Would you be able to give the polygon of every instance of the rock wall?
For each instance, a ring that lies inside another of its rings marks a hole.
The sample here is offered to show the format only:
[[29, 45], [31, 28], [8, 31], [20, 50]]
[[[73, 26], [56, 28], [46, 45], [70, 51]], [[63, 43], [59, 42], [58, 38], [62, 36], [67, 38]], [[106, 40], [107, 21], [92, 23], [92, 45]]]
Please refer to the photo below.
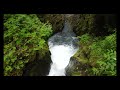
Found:
[[64, 15], [62, 14], [46, 14], [40, 15], [42, 14], [37, 14], [37, 15], [41, 21], [46, 22], [47, 22], [51, 23], [53, 31], [53, 35], [54, 34], [58, 32], [61, 32], [63, 28], [64, 22]]
[[73, 28], [74, 33], [79, 36], [85, 34], [85, 33], [89, 33], [97, 36], [100, 36], [109, 34], [113, 32], [114, 31], [110, 30], [116, 27], [116, 23], [117, 17], [115, 14], [37, 14], [37, 15], [40, 19], [40, 20], [44, 22], [48, 22], [52, 24], [53, 28], [53, 34], [57, 33], [58, 32], [62, 31], [62, 30], [64, 26], [64, 20], [65, 20], [64, 16], [67, 15], [67, 16], [66, 20], [67, 18], [71, 24]]

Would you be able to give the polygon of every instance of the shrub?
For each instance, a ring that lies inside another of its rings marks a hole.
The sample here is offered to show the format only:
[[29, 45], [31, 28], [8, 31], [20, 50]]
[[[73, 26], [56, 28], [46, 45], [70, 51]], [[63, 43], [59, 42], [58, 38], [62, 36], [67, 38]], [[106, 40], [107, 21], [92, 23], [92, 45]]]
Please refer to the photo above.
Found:
[[[88, 67], [85, 68], [86, 73], [91, 76], [104, 76], [102, 75], [109, 76], [115, 76], [116, 74], [116, 33], [114, 33], [108, 36], [102, 37], [94, 37], [88, 34], [85, 34], [81, 36], [79, 36], [80, 40], [80, 49], [76, 54], [76, 56], [75, 56], [77, 60], [81, 63], [86, 61], [86, 62], [88, 66]], [[82, 68], [81, 66], [80, 68]]]
[[35, 14], [28, 14], [30, 15], [24, 14], [5, 14], [4, 17], [4, 74], [5, 76], [22, 75], [22, 70], [26, 63], [28, 63], [34, 55], [35, 55], [36, 51], [41, 51], [44, 55], [45, 51], [43, 50], [47, 50], [48, 46], [47, 45], [47, 41], [46, 41], [50, 36], [52, 33], [51, 25], [49, 25], [46, 23], [42, 23]]
[[94, 59], [96, 59], [96, 63], [95, 67], [93, 67], [91, 72], [92, 72], [93, 75], [108, 75], [106, 76], [116, 75], [116, 34], [115, 33], [108, 36], [106, 36], [104, 40], [99, 40], [93, 44], [91, 46], [92, 50], [91, 51], [91, 60], [93, 60], [93, 57], [97, 57]]

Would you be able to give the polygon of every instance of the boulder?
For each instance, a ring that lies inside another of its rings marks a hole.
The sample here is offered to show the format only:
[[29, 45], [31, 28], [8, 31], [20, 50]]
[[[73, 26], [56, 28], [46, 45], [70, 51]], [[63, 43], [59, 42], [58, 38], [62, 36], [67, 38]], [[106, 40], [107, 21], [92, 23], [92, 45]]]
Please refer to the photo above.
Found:
[[87, 69], [91, 67], [88, 62], [88, 59], [85, 57], [79, 54], [82, 54], [82, 51], [81, 53], [79, 49], [76, 54], [70, 58], [70, 61], [67, 67], [66, 68], [66, 76], [88, 76], [88, 74]]
[[27, 64], [26, 65], [26, 66], [23, 72], [23, 76], [45, 76], [49, 74], [50, 67], [51, 61], [52, 63], [51, 59], [50, 54], [51, 56], [50, 51], [46, 52], [45, 56], [41, 56], [43, 57], [41, 58], [38, 57], [42, 57], [40, 56], [40, 52], [38, 53], [37, 51], [36, 59], [33, 61]]

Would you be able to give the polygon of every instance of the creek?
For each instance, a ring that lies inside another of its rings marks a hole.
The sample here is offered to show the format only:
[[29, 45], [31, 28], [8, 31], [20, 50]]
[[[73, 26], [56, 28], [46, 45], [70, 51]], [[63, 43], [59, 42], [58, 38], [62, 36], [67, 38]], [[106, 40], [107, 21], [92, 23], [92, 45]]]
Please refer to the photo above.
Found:
[[68, 19], [66, 19], [67, 18], [71, 17], [69, 16], [71, 15], [67, 14], [65, 16], [65, 20], [64, 27], [62, 31], [63, 32], [60, 32], [56, 34], [49, 38], [48, 42], [50, 53], [51, 51], [51, 59], [52, 61], [49, 74], [47, 75], [50, 76], [66, 76], [66, 72], [65, 68], [67, 67], [70, 61], [70, 58], [76, 53], [79, 48], [77, 42], [78, 42], [78, 38], [77, 40], [75, 33], [72, 31], [72, 27]]

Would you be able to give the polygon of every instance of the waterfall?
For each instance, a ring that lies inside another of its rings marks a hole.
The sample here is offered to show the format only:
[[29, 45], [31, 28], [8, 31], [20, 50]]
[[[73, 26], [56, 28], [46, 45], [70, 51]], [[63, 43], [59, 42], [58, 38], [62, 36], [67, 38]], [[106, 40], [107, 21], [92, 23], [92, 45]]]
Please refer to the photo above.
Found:
[[64, 28], [62, 32], [58, 33], [51, 37], [50, 37], [48, 41], [49, 49], [51, 53], [51, 59], [52, 61], [50, 71], [48, 75], [49, 76], [66, 76], [65, 68], [66, 68], [69, 63], [70, 59], [77, 51], [79, 49], [77, 43], [77, 38], [76, 38], [74, 33], [72, 31], [72, 27], [71, 27], [69, 22], [67, 21], [65, 21], [64, 26]]

